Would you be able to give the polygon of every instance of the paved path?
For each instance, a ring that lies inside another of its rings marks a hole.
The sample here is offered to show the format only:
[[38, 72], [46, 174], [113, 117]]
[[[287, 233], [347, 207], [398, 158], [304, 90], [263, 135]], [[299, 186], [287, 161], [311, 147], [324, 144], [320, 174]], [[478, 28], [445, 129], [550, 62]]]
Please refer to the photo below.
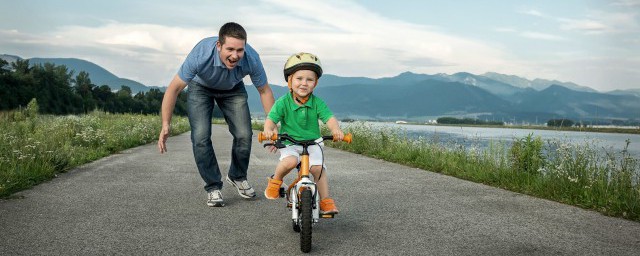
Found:
[[[274, 201], [265, 199], [262, 193], [277, 161], [277, 155], [267, 153], [255, 140], [252, 152], [249, 179], [259, 193], [257, 200], [247, 201], [238, 196], [229, 184], [222, 189], [227, 206], [223, 208], [210, 208], [205, 205], [206, 196], [192, 157], [188, 133], [168, 139], [169, 154], [159, 155], [154, 144], [137, 147], [83, 166], [30, 190], [15, 194], [20, 199], [0, 200], [0, 255], [141, 255], [285, 255], [300, 254], [298, 234], [291, 230], [290, 215], [282, 200]], [[331, 190], [341, 212], [336, 219], [324, 220], [314, 226], [312, 254], [327, 255], [625, 255], [640, 255], [640, 223], [602, 216], [598, 213], [502, 190], [438, 174], [327, 148]], [[214, 130], [214, 145], [225, 176], [230, 156], [230, 136], [225, 126], [215, 125]]]

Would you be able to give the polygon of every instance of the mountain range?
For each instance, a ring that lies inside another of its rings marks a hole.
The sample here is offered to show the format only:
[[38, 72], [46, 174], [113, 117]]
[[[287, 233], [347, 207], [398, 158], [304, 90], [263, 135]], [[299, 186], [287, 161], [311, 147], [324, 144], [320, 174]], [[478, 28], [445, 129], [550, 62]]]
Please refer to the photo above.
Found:
[[[340, 118], [361, 119], [425, 121], [443, 116], [468, 117], [507, 122], [545, 122], [549, 119], [558, 118], [568, 118], [576, 121], [601, 120], [631, 120], [640, 121], [640, 89], [616, 90], [609, 92], [599, 92], [591, 88], [572, 83], [541, 79], [529, 80], [521, 77], [491, 72], [479, 75], [463, 72], [452, 74], [437, 74], [431, 75], [405, 72], [393, 77], [378, 78], [356, 77], [344, 77], [327, 74], [323, 75], [314, 93], [325, 100], [334, 113]], [[59, 65], [64, 65], [77, 74], [81, 71], [88, 72], [93, 83], [97, 85], [107, 84], [114, 90], [118, 90], [123, 85], [129, 86], [134, 93], [147, 91], [153, 88], [165, 89], [162, 87], [150, 87], [129, 79], [118, 77], [100, 66], [85, 60], [66, 58], [31, 58], [30, 63], [34, 65], [49, 62]], [[255, 116], [264, 115], [256, 90], [251, 86], [247, 86], [250, 109]], [[288, 88], [277, 85], [271, 85], [276, 98], [287, 93]], [[10, 62], [21, 57], [0, 54], [0, 58]]]

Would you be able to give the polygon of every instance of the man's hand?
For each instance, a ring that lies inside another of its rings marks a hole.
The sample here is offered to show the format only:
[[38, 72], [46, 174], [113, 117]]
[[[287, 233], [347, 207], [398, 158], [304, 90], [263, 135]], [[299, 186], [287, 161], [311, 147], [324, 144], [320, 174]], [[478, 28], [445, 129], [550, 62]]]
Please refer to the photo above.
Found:
[[160, 153], [162, 153], [167, 152], [166, 141], [170, 134], [170, 126], [163, 126], [160, 132], [159, 138], [158, 141], [158, 148]]

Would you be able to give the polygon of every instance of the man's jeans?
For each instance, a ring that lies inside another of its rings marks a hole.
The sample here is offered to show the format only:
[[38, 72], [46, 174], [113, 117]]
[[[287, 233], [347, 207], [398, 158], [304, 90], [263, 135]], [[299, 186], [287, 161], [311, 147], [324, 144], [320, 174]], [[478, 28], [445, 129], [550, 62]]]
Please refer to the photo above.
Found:
[[210, 89], [192, 81], [188, 87], [188, 113], [191, 130], [191, 135], [194, 157], [200, 174], [205, 183], [204, 190], [209, 191], [222, 188], [221, 172], [215, 154], [211, 138], [211, 132], [212, 126], [211, 121], [215, 103], [220, 108], [228, 125], [229, 130], [233, 137], [232, 154], [228, 175], [232, 180], [245, 180], [250, 157], [252, 138], [252, 132], [250, 114], [247, 102], [247, 93], [242, 82], [238, 84], [232, 89], [227, 91]]

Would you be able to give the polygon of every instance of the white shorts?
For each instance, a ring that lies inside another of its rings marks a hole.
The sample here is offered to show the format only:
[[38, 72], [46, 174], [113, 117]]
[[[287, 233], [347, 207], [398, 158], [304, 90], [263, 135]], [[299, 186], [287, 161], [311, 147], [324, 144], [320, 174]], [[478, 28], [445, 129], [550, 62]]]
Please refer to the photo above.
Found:
[[[323, 151], [320, 149], [324, 149], [324, 143], [320, 143], [319, 145], [313, 145], [308, 147], [310, 166], [321, 165], [326, 169], [326, 165], [323, 165]], [[298, 145], [287, 145], [285, 148], [279, 149], [280, 153], [280, 161], [289, 156], [293, 156], [297, 158], [298, 164], [300, 161], [300, 154], [302, 153], [303, 147]]]

